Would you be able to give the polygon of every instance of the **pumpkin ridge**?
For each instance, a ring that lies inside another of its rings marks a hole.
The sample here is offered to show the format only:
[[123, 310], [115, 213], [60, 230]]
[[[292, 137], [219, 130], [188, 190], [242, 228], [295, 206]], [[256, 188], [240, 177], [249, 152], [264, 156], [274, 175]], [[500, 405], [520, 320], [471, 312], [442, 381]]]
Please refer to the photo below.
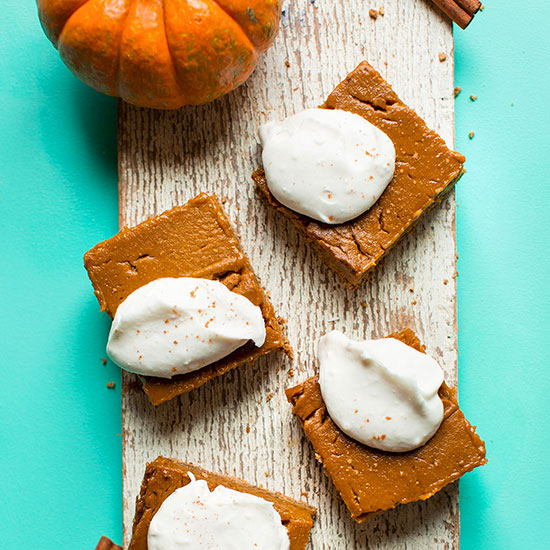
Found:
[[177, 84], [180, 93], [180, 97], [185, 98], [184, 87], [177, 70], [176, 65], [170, 44], [168, 37], [166, 17], [166, 10], [165, 8], [166, 0], [162, 0], [163, 19], [164, 29], [164, 33], [168, 51], [174, 74], [175, 81]]
[[[91, 84], [88, 84], [95, 89], [110, 96], [119, 97], [118, 79], [120, 64], [120, 51], [121, 47], [122, 31], [130, 9], [127, 9], [120, 21], [121, 27], [120, 40], [118, 44], [118, 52], [113, 51], [111, 56], [116, 62], [116, 67], [113, 75], [113, 79], [112, 83], [100, 82], [100, 84], [105, 84], [105, 89], [101, 89]], [[71, 28], [71, 21], [78, 13], [81, 9], [92, 6], [93, 7], [101, 6], [102, 2], [104, 4], [109, 0], [87, 0], [82, 3], [78, 9], [74, 11], [66, 22], [59, 36], [58, 45], [63, 42], [63, 37]], [[130, 4], [136, 0], [129, 0], [128, 7]], [[70, 66], [68, 67], [72, 70]]]
[[232, 21], [237, 25], [242, 32], [243, 34], [250, 43], [253, 49], [257, 51], [258, 50], [252, 39], [246, 32], [244, 27], [222, 6], [216, 1], [218, 0], [213, 0], [213, 3]]
[[[243, 44], [249, 49], [252, 54], [258, 57], [258, 51], [256, 47], [249, 37], [244, 31], [243, 26], [224, 9], [219, 4], [216, 0], [198, 0], [215, 11], [217, 15], [227, 18], [227, 25], [233, 26]], [[186, 89], [187, 83], [183, 80], [183, 84], [178, 69], [177, 57], [173, 53], [171, 44], [168, 33], [168, 26], [166, 23], [166, 9], [164, 12], [165, 30], [168, 48], [171, 60], [173, 60], [174, 68], [176, 72], [176, 81], [181, 89]], [[214, 96], [205, 101], [197, 103], [193, 101], [186, 102], [185, 105], [194, 105], [204, 103], [208, 103], [238, 87], [233, 85], [230, 89], [224, 92], [216, 91]], [[166, 3], [177, 0], [163, 0], [163, 6], [166, 6]], [[193, 4], [188, 0], [181, 0], [188, 5]]]
[[54, 21], [51, 17], [52, 13], [48, 13], [48, 8], [44, 6], [44, 3], [39, 0], [38, 5], [39, 19], [42, 27], [46, 35], [57, 50], [60, 37], [67, 23], [72, 16], [90, 0], [82, 0], [74, 7], [69, 10], [60, 17], [61, 23]]
[[117, 64], [114, 79], [116, 91], [118, 96], [122, 98], [120, 90], [119, 79], [122, 51], [122, 40], [128, 19], [132, 8], [136, 0], [130, 0], [127, 11], [125, 13], [123, 21], [121, 21], [121, 26], [120, 37], [118, 45], [117, 58], [116, 56]]

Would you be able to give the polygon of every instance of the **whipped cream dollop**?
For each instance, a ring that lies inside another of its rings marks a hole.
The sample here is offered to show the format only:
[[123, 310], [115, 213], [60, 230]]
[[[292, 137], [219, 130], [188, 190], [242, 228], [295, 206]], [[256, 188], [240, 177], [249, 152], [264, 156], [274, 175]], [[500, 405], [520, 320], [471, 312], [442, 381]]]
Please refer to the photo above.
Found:
[[310, 109], [290, 117], [281, 122], [269, 122], [259, 128], [260, 141], [263, 147], [262, 158], [267, 184], [274, 197], [282, 204], [295, 211], [327, 224], [339, 224], [355, 218], [367, 210], [377, 201], [393, 177], [395, 166], [395, 150], [391, 139], [382, 131], [359, 115], [342, 110]]
[[251, 340], [260, 348], [264, 343], [266, 334], [262, 311], [245, 297], [231, 291], [220, 282], [197, 278], [158, 278], [131, 293], [118, 307], [110, 331], [107, 347], [108, 356], [123, 369], [142, 375], [167, 378], [197, 370], [224, 357]]
[[414, 349], [398, 340], [390, 338], [358, 342], [351, 340], [339, 331], [332, 331], [321, 338], [318, 347], [318, 358], [320, 366], [319, 381], [323, 398], [330, 416], [342, 431], [354, 439], [370, 447], [393, 452], [405, 452], [422, 446], [436, 433], [443, 419], [443, 404], [437, 392], [443, 381], [443, 371], [433, 358]]
[[190, 483], [171, 494], [163, 503], [152, 519], [148, 531], [148, 550], [289, 550], [290, 544], [287, 530], [283, 525], [280, 516], [274, 508], [272, 503], [253, 495], [236, 491], [219, 484], [211, 493], [205, 480], [196, 480], [190, 473], [192, 479]]

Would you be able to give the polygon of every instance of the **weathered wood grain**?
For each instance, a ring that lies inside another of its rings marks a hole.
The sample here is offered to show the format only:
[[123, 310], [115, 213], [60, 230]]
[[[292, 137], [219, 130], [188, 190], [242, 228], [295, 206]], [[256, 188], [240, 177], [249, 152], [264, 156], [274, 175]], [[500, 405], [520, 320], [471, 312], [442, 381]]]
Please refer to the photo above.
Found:
[[[285, 2], [281, 31], [273, 48], [265, 55], [250, 80], [236, 92], [209, 105], [172, 112], [143, 111], [121, 103], [119, 119], [120, 223], [132, 225], [207, 190], [227, 199], [225, 206], [259, 277], [269, 291], [277, 312], [288, 319], [288, 335], [296, 353], [294, 362], [278, 356], [232, 372], [183, 397], [157, 408], [151, 406], [132, 375], [123, 375], [123, 436], [125, 544], [129, 539], [134, 503], [146, 462], [160, 454], [194, 462], [212, 470], [227, 473], [307, 501], [320, 509], [311, 539], [312, 549], [458, 549], [458, 490], [455, 484], [427, 502], [403, 506], [358, 526], [351, 519], [313, 453], [285, 399], [283, 389], [315, 373], [314, 351], [318, 337], [331, 328], [341, 328], [354, 338], [377, 337], [406, 326], [412, 327], [446, 369], [448, 383], [456, 383], [455, 219], [454, 194], [433, 209], [366, 284], [357, 291], [347, 291], [287, 223], [270, 212], [258, 198], [249, 175], [259, 164], [256, 128], [266, 120], [280, 118], [321, 103], [338, 82], [362, 60], [367, 59], [452, 147], [453, 141], [453, 48], [451, 26], [431, 4], [420, 0], [402, 0], [382, 3], [386, 14], [373, 21], [368, 12], [379, 5], [362, 0], [296, 0]], [[439, 51], [447, 54], [446, 62], [439, 61]]]

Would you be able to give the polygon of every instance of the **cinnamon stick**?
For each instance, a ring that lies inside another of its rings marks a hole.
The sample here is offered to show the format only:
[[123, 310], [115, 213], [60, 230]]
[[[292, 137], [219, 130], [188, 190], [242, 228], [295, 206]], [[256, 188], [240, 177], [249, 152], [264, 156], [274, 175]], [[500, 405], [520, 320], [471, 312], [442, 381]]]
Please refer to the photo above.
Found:
[[464, 30], [472, 20], [474, 15], [481, 8], [481, 2], [478, 0], [431, 0], [445, 13], [458, 25]]
[[477, 13], [481, 7], [481, 2], [478, 0], [455, 0], [456, 4], [473, 17]]
[[122, 550], [122, 547], [113, 543], [111, 540], [106, 537], [101, 537], [101, 538], [95, 550]]

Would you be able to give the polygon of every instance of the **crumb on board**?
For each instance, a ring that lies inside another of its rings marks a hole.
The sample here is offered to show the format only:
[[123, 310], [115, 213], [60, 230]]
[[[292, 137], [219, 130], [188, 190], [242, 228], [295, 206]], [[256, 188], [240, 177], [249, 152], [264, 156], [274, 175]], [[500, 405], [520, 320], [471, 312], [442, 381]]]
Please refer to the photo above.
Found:
[[288, 372], [287, 376], [289, 379], [293, 377], [294, 375], [294, 369], [290, 368]]
[[412, 303], [413, 306], [417, 305], [417, 301], [415, 299]]
[[381, 6], [378, 10], [379, 15], [383, 17], [385, 14], [385, 12], [384, 7]]
[[266, 397], [266, 401], [270, 401], [274, 396], [274, 394], [275, 393], [272, 392], [268, 393]]
[[377, 19], [379, 15], [379, 11], [371, 8], [370, 10], [369, 8], [369, 15], [371, 19], [375, 20]]
[[107, 364], [107, 359], [105, 358], [101, 358], [101, 361], [104, 366]]
[[485, 5], [483, 4], [482, 3], [479, 9], [479, 11], [483, 11], [485, 9]]
[[288, 59], [286, 60], [285, 61], [285, 65], [288, 69], [290, 67], [290, 63]]
[[443, 52], [439, 52], [438, 57], [440, 62], [442, 62], [446, 61], [447, 57], [447, 54]]
[[444, 285], [447, 285], [449, 281], [447, 280], [449, 279], [444, 279], [443, 282]]
[[462, 88], [460, 87], [455, 87], [454, 90], [454, 97], [457, 98], [460, 94], [462, 90]]
[[473, 139], [475, 135], [474, 131], [470, 131], [472, 132], [469, 132], [468, 136], [471, 141]]
[[476, 95], [470, 95], [470, 99], [473, 103], [474, 102], [478, 99]]
[[307, 498], [308, 496], [308, 492], [304, 491], [303, 492], [302, 490], [301, 495], [303, 498]]
[[247, 425], [246, 428], [246, 432], [247, 434], [250, 433], [251, 430], [250, 425]]
[[365, 308], [367, 307], [367, 303], [365, 301], [361, 301], [360, 304], [361, 307]]
[[109, 389], [114, 389], [116, 386], [115, 382], [111, 381], [106, 384], [106, 387]]

